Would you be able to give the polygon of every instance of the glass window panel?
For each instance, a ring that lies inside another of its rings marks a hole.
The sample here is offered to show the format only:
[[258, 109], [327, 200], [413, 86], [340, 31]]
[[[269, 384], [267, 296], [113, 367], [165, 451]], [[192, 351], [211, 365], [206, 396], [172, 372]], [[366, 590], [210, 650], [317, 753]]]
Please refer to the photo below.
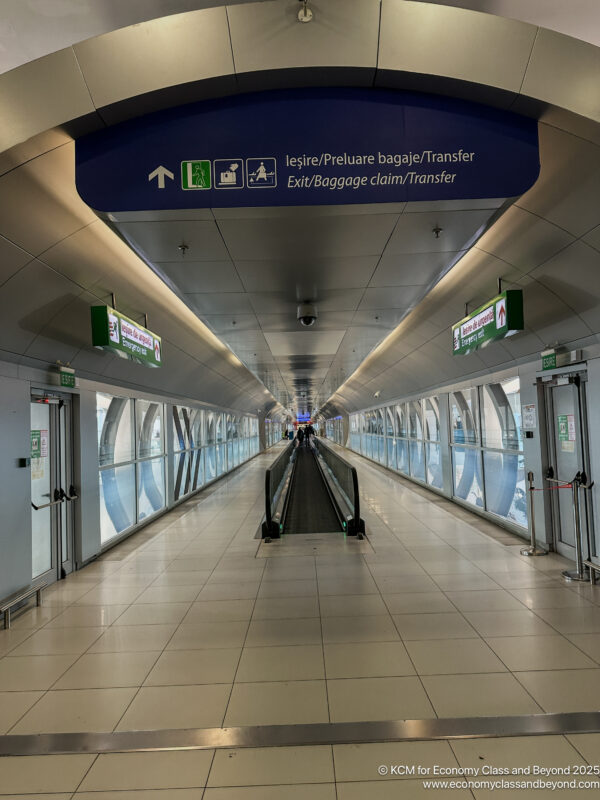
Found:
[[217, 442], [225, 442], [225, 433], [224, 414], [218, 413], [214, 416], [216, 417], [215, 432]]
[[422, 411], [421, 400], [409, 401], [409, 426], [410, 438], [423, 439], [422, 418]]
[[216, 448], [216, 462], [217, 474], [218, 476], [222, 475], [225, 471], [226, 467], [226, 463], [225, 461], [226, 457], [225, 444], [219, 444]]
[[216, 476], [216, 449], [214, 445], [212, 445], [205, 448], [205, 469], [206, 481], [213, 480]]
[[441, 449], [439, 444], [430, 442], [426, 442], [426, 452], [427, 474], [427, 483], [436, 488], [441, 489], [443, 485], [443, 481], [441, 461]]
[[524, 528], [528, 526], [527, 513], [527, 503], [525, 479], [524, 457], [517, 453], [484, 452], [484, 462], [486, 497], [487, 510], [512, 522]]
[[450, 394], [450, 413], [452, 437], [452, 441], [457, 443], [476, 444], [479, 442], [479, 430], [477, 404], [477, 388], [473, 387], [456, 392]]
[[203, 435], [203, 431], [204, 411], [201, 409], [196, 409], [192, 411], [191, 425], [193, 440], [195, 447], [201, 446], [204, 442]]
[[479, 508], [483, 508], [480, 450], [472, 448], [453, 447], [453, 484], [455, 496]]
[[188, 480], [190, 452], [188, 450], [173, 454], [173, 482], [174, 500], [177, 501], [186, 494], [189, 490]]
[[176, 452], [186, 449], [187, 444], [186, 437], [185, 423], [183, 418], [181, 406], [172, 406], [172, 422], [173, 444], [173, 449]]
[[99, 479], [100, 485], [100, 520], [101, 542], [105, 543], [135, 524], [136, 506], [136, 492], [135, 463], [124, 466], [107, 468], [100, 471]]
[[192, 487], [195, 491], [204, 484], [204, 453], [203, 449], [196, 449], [192, 455], [193, 460], [192, 469]]
[[165, 506], [165, 491], [164, 458], [159, 458], [142, 461], [137, 464], [138, 482], [138, 521], [141, 521], [157, 512]]
[[499, 383], [491, 383], [482, 387], [483, 403], [482, 425], [483, 429], [482, 433], [484, 446], [496, 449], [522, 450], [520, 391], [520, 381], [518, 376]]
[[386, 417], [386, 433], [387, 437], [394, 437], [395, 433], [394, 426], [394, 416], [392, 408], [387, 408], [385, 413]]
[[403, 438], [408, 438], [408, 429], [406, 407], [406, 403], [402, 403], [395, 406], [396, 424], [396, 436]]
[[216, 433], [215, 429], [216, 421], [214, 412], [211, 411], [206, 413], [206, 443], [211, 445], [215, 443], [216, 439]]
[[405, 474], [409, 473], [408, 439], [396, 439], [396, 447], [397, 469]]
[[410, 448], [410, 475], [415, 478], [425, 481], [425, 468], [423, 443], [420, 441], [411, 441], [409, 442]]
[[424, 400], [424, 411], [425, 433], [425, 437], [428, 441], [432, 441], [436, 442], [440, 440], [439, 406], [439, 398], [434, 396], [433, 397], [429, 397]]
[[396, 442], [394, 438], [387, 438], [387, 466], [392, 469], [396, 470]]
[[158, 455], [164, 453], [162, 420], [163, 410], [163, 405], [145, 400], [135, 400], [137, 452], [138, 457], [142, 458], [154, 455]]
[[133, 404], [130, 398], [112, 396], [98, 393], [97, 398], [97, 417], [99, 452], [99, 462], [101, 466], [111, 464], [126, 462], [134, 459], [134, 452]]

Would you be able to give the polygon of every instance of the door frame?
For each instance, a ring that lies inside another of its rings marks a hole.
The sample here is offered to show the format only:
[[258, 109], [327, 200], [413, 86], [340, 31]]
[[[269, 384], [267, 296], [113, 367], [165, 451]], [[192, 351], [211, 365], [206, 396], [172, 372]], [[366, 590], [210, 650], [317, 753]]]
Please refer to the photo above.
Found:
[[[30, 405], [37, 403], [46, 403], [49, 407], [49, 439], [50, 501], [57, 503], [50, 508], [51, 566], [47, 571], [36, 576], [32, 576], [32, 580], [44, 580], [49, 584], [64, 578], [75, 570], [75, 516], [73, 504], [78, 497], [74, 489], [73, 395], [41, 389], [31, 388]], [[65, 526], [66, 553], [63, 552], [63, 522]], [[32, 513], [36, 512], [32, 502]]]
[[[590, 454], [586, 387], [588, 370], [584, 367], [573, 371], [553, 374], [550, 380], [543, 380], [546, 417], [546, 434], [548, 462], [555, 469], [557, 463], [555, 417], [553, 391], [557, 386], [566, 385], [574, 386], [576, 412], [580, 443], [580, 469], [589, 480]], [[575, 561], [575, 547], [561, 541], [560, 510], [557, 492], [550, 492], [550, 502], [552, 526], [552, 536], [553, 550], [570, 559]], [[580, 499], [582, 530], [582, 551], [584, 559], [589, 557], [589, 542], [593, 536], [594, 522], [590, 492], [580, 489]], [[573, 476], [559, 476], [555, 474], [554, 477], [570, 481]]]

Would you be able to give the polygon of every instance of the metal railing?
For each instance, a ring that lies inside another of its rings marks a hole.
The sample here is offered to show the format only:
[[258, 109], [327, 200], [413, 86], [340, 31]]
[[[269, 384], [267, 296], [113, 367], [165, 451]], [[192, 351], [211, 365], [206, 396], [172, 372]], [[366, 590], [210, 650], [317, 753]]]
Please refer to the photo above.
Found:
[[296, 442], [291, 441], [267, 470], [265, 476], [265, 520], [263, 524], [263, 538], [270, 537], [274, 538], [279, 537], [280, 532], [278, 519], [277, 508], [282, 495], [282, 490], [291, 469], [291, 458]]
[[360, 503], [357, 470], [348, 462], [326, 444], [322, 438], [311, 437], [320, 457], [328, 469], [343, 499], [346, 503], [349, 512], [347, 516], [347, 534], [352, 535], [362, 535], [365, 531], [364, 521], [360, 518]]

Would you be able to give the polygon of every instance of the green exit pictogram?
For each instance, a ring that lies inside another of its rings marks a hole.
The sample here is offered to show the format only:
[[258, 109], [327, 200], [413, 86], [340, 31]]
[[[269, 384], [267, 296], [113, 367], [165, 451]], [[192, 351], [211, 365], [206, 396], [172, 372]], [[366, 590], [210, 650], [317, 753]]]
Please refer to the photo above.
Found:
[[181, 162], [181, 174], [182, 188], [185, 190], [202, 190], [211, 189], [211, 160], [201, 160], [199, 161], [185, 161]]

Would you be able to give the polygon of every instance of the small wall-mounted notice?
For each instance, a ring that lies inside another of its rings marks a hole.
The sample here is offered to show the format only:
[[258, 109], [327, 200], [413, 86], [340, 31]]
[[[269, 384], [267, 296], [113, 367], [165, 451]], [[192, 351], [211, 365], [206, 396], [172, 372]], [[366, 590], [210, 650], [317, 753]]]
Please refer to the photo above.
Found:
[[574, 452], [575, 448], [576, 433], [575, 422], [575, 417], [571, 414], [557, 416], [558, 436], [561, 446], [561, 450], [567, 452]]
[[508, 337], [524, 329], [523, 305], [522, 290], [507, 290], [492, 299], [454, 325], [452, 329], [453, 335], [453, 355], [465, 355], [487, 345], [492, 341]]
[[92, 344], [96, 347], [112, 352], [121, 357], [127, 358], [137, 363], [151, 367], [160, 367], [162, 363], [162, 344], [161, 337], [136, 323], [132, 320], [109, 306], [95, 306], [91, 308], [92, 330]]
[[530, 404], [528, 405], [522, 405], [522, 426], [524, 430], [535, 430], [537, 427], [536, 404]]

